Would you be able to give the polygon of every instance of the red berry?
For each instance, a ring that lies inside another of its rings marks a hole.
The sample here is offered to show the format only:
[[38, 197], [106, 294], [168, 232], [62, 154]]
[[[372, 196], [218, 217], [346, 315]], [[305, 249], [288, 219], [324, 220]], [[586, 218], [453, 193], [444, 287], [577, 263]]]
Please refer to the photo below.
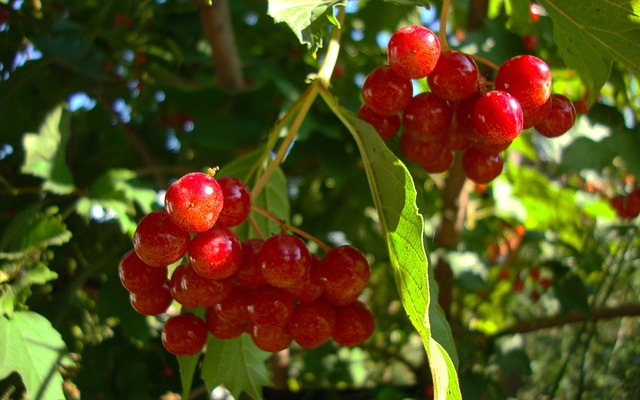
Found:
[[133, 239], [133, 246], [135, 251], [142, 261], [150, 265], [158, 267], [163, 267], [173, 263], [181, 259], [186, 253], [190, 240], [190, 236], [188, 232], [181, 229], [172, 222], [165, 210], [159, 210], [150, 213], [141, 219], [135, 231]]
[[380, 137], [385, 141], [390, 139], [396, 135], [400, 128], [402, 120], [399, 114], [395, 114], [390, 116], [383, 116], [377, 113], [364, 103], [358, 111], [357, 116], [364, 121], [372, 125]]
[[211, 228], [216, 222], [223, 207], [223, 193], [218, 183], [213, 177], [201, 172], [193, 172], [183, 176], [172, 184], [167, 191], [165, 197], [165, 208], [172, 222], [183, 230], [190, 232], [202, 232]]
[[242, 243], [243, 254], [241, 263], [239, 268], [232, 277], [235, 282], [240, 285], [252, 287], [259, 287], [267, 284], [266, 280], [265, 280], [260, 266], [257, 261], [257, 255], [264, 241], [261, 239], [250, 239]]
[[216, 223], [221, 226], [228, 227], [236, 226], [245, 221], [249, 215], [251, 210], [251, 192], [247, 185], [239, 178], [231, 177], [221, 177], [217, 181], [222, 191], [224, 200], [222, 209]]
[[404, 134], [409, 134], [422, 141], [431, 141], [444, 140], [451, 125], [453, 113], [449, 105], [445, 100], [430, 92], [424, 92], [415, 96], [408, 105], [403, 114]]
[[400, 151], [407, 160], [421, 165], [430, 163], [438, 159], [438, 158], [446, 148], [446, 141], [434, 141], [428, 142], [420, 141], [410, 134], [403, 133], [400, 139]]
[[392, 35], [388, 44], [388, 56], [389, 66], [400, 76], [409, 79], [417, 79], [422, 78], [430, 74], [437, 64], [441, 51], [440, 43], [436, 34], [428, 28], [418, 25], [407, 25], [399, 29]]
[[162, 330], [161, 340], [166, 350], [175, 355], [191, 355], [199, 353], [205, 345], [207, 337], [207, 329], [204, 321], [200, 318], [192, 314], [187, 313], [169, 318], [165, 323]]
[[308, 349], [313, 349], [325, 343], [332, 337], [336, 320], [336, 315], [333, 306], [321, 298], [311, 302], [302, 303], [297, 306], [288, 324], [289, 331], [292, 335], [294, 340], [303, 348]]
[[234, 324], [244, 324], [250, 321], [248, 310], [249, 298], [253, 290], [249, 288], [241, 286], [233, 287], [233, 288], [227, 297], [213, 307], [214, 311], [221, 319]]
[[264, 351], [271, 352], [277, 352], [288, 348], [293, 339], [287, 328], [278, 326], [264, 326], [252, 325], [250, 332], [253, 341], [256, 346]]
[[132, 306], [139, 314], [152, 316], [159, 315], [165, 312], [170, 305], [173, 299], [167, 285], [165, 284], [141, 293], [129, 293], [129, 299]]
[[441, 153], [441, 155], [430, 163], [420, 165], [428, 173], [433, 174], [446, 172], [452, 166], [454, 158], [454, 152], [447, 149]]
[[381, 116], [391, 116], [402, 112], [410, 102], [413, 95], [413, 87], [410, 79], [406, 78], [402, 78], [395, 73], [387, 66], [380, 66], [369, 73], [363, 85], [361, 92], [364, 103]]
[[119, 264], [118, 271], [120, 280], [122, 284], [129, 292], [140, 293], [162, 285], [167, 279], [167, 269], [165, 266], [161, 267], [155, 267], [148, 264], [141, 260], [133, 250], [129, 250], [122, 258]]
[[543, 288], [548, 288], [553, 284], [553, 280], [551, 278], [545, 277], [540, 279], [540, 283]]
[[503, 166], [503, 162], [502, 157], [498, 154], [493, 154], [485, 153], [472, 147], [465, 151], [462, 157], [462, 168], [468, 178], [477, 183], [487, 183], [493, 180], [502, 172]]
[[294, 307], [293, 300], [289, 294], [283, 289], [271, 286], [262, 286], [254, 291], [249, 299], [247, 308], [249, 317], [254, 324], [262, 326], [266, 325], [285, 326], [291, 317], [294, 311]]
[[547, 118], [551, 110], [551, 103], [552, 95], [544, 104], [538, 107], [523, 110], [523, 129], [527, 129], [539, 124]]
[[280, 233], [272, 236], [265, 240], [257, 256], [257, 262], [261, 267], [264, 278], [272, 286], [283, 288], [290, 287], [302, 284], [309, 276], [310, 269], [312, 264], [312, 257], [304, 242], [296, 236], [284, 233]]
[[332, 303], [338, 305], [344, 305], [349, 303], [355, 301], [368, 282], [370, 275], [370, 266], [365, 256], [359, 250], [352, 246], [348, 245], [343, 245], [330, 249], [320, 261], [319, 273], [323, 288], [323, 297]]
[[498, 154], [505, 150], [510, 146], [512, 142], [497, 143], [481, 142], [473, 143], [471, 147], [473, 147], [478, 150], [485, 153], [490, 154]]
[[205, 323], [208, 331], [215, 337], [221, 339], [231, 339], [240, 336], [245, 330], [247, 326], [247, 323], [235, 324], [229, 322], [219, 317], [216, 313], [214, 309], [210, 307], [207, 310], [205, 316]]
[[358, 301], [341, 307], [335, 307], [336, 321], [334, 329], [333, 338], [338, 344], [345, 346], [355, 346], [362, 343], [372, 335], [375, 327], [375, 321], [372, 312], [362, 303]]
[[186, 287], [182, 283], [187, 270], [187, 264], [181, 264], [175, 268], [171, 276], [169, 284], [169, 288], [172, 298], [184, 307], [191, 308], [199, 307], [194, 299], [192, 299], [189, 292], [187, 292]]
[[504, 91], [509, 93], [520, 103], [521, 109], [534, 108], [540, 106], [546, 102], [551, 94], [551, 83], [552, 85], [551, 71], [547, 64], [542, 60], [532, 55], [521, 55], [512, 58], [503, 63], [498, 70], [495, 81], [495, 86], [496, 90]]
[[302, 284], [286, 288], [285, 289], [292, 297], [295, 301], [306, 302], [312, 301], [318, 298], [322, 295], [322, 284], [319, 269], [319, 257], [312, 255], [313, 260], [309, 276]]
[[535, 281], [539, 281], [540, 279], [540, 274], [541, 272], [539, 268], [532, 268], [529, 273], [530, 277]]
[[444, 51], [441, 55], [434, 69], [429, 75], [427, 79], [429, 87], [434, 94], [446, 100], [455, 102], [460, 101], [470, 96], [478, 90], [478, 81], [479, 73], [476, 63], [467, 55], [457, 51]]
[[560, 136], [567, 132], [575, 123], [576, 113], [575, 109], [571, 101], [566, 96], [559, 94], [553, 94], [551, 97], [551, 108], [546, 118], [534, 126], [536, 130], [545, 137], [552, 138]]
[[239, 269], [242, 259], [242, 250], [241, 243], [235, 234], [227, 228], [215, 226], [209, 230], [198, 234], [194, 237], [189, 245], [189, 261], [196, 272], [204, 278], [209, 279], [223, 279], [232, 275]]
[[532, 34], [527, 34], [522, 37], [522, 42], [523, 48], [529, 52], [533, 52], [537, 49], [538, 45], [538, 39], [536, 35]]
[[181, 271], [179, 279], [175, 284], [178, 290], [186, 296], [190, 305], [182, 303], [184, 305], [190, 307], [210, 307], [221, 301], [228, 296], [232, 289], [231, 283], [229, 279], [221, 280], [205, 279], [188, 264], [177, 267], [172, 276], [172, 285], [178, 269]]
[[457, 126], [457, 123], [456, 126], [452, 126], [449, 131], [446, 144], [447, 148], [452, 151], [463, 151], [467, 149], [471, 145], [471, 141], [467, 138], [462, 129]]
[[472, 116], [473, 120], [473, 126], [476, 133], [486, 141], [494, 143], [512, 142], [521, 132], [523, 128], [523, 115], [522, 110], [517, 100], [511, 95], [505, 91], [494, 90], [486, 93], [479, 98], [475, 104]]
[[529, 3], [529, 7], [530, 19], [532, 23], [534, 23], [538, 22], [541, 12], [541, 7], [537, 3], [531, 2]]
[[523, 281], [519, 279], [513, 282], [513, 291], [516, 292], [522, 292], [524, 289], [524, 281]]

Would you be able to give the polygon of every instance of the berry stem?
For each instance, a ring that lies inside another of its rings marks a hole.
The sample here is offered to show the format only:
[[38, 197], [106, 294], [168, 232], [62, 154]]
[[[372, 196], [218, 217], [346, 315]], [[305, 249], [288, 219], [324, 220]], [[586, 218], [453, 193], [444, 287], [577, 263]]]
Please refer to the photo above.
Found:
[[488, 66], [497, 71], [499, 68], [500, 67], [496, 64], [487, 59], [480, 56], [469, 54], [467, 53], [468, 56], [476, 61], [480, 62]]
[[253, 210], [279, 224], [282, 230], [287, 230], [292, 232], [300, 236], [317, 244], [324, 252], [328, 252], [330, 250], [330, 246], [329, 246], [322, 241], [316, 237], [298, 228], [291, 225], [272, 214], [268, 211], [262, 208], [255, 205], [251, 205]]
[[264, 234], [257, 223], [253, 215], [249, 215], [248, 219], [251, 226], [255, 231], [259, 239], [265, 239], [265, 235]]
[[450, 5], [450, 0], [443, 0], [443, 2], [440, 17], [440, 28], [438, 33], [438, 37], [442, 51], [446, 51], [450, 49], [448, 42], [446, 28], [447, 30], [447, 22]]
[[338, 6], [338, 13], [336, 17], [338, 22], [338, 26], [331, 29], [333, 29], [326, 55], [324, 60], [318, 72], [317, 77], [318, 79], [322, 80], [325, 85], [329, 85], [330, 80], [337, 60], [340, 49], [340, 41], [345, 14], [346, 14], [344, 6]]

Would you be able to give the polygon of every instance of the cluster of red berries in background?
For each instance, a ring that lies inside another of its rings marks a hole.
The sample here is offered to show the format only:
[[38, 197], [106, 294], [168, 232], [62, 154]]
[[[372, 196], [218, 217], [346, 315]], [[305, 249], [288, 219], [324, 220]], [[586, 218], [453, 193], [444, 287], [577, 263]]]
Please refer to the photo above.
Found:
[[[568, 131], [575, 122], [576, 112], [572, 102], [564, 95], [552, 93], [551, 70], [543, 60], [531, 55], [518, 55], [504, 62], [497, 71], [494, 82], [488, 82], [480, 76], [475, 61], [467, 54], [454, 50], [442, 51], [438, 37], [428, 28], [418, 25], [409, 25], [399, 29], [391, 36], [388, 46], [388, 65], [379, 66], [367, 75], [361, 91], [363, 104], [357, 113], [359, 117], [372, 125], [384, 141], [391, 139], [403, 128], [400, 140], [400, 151], [407, 160], [418, 164], [429, 173], [443, 173], [452, 166], [455, 151], [463, 151], [462, 166], [467, 177], [477, 183], [489, 183], [503, 171], [503, 159], [501, 154], [524, 129], [532, 128], [546, 137], [557, 137]], [[430, 91], [413, 95], [412, 80], [426, 78]]]
[[623, 219], [633, 219], [637, 217], [640, 213], [640, 188], [636, 188], [636, 189], [626, 194], [621, 194], [617, 195], [610, 199], [611, 206], [615, 209], [618, 216]]
[[[182, 314], [167, 317], [163, 325], [162, 343], [170, 353], [178, 355], [196, 354], [202, 351], [209, 334], [221, 339], [229, 339], [248, 333], [258, 348], [272, 352], [284, 350], [294, 341], [302, 348], [315, 348], [332, 339], [340, 345], [354, 346], [369, 338], [374, 328], [374, 314], [357, 298], [369, 281], [370, 267], [364, 255], [353, 246], [344, 245], [331, 248], [321, 257], [312, 254], [301, 237], [282, 231], [265, 239], [253, 238], [241, 242], [231, 228], [243, 223], [251, 212], [251, 192], [243, 181], [234, 177], [214, 178], [211, 170], [209, 174], [198, 172], [186, 174], [172, 184], [166, 192], [164, 208], [147, 214], [140, 221], [133, 237], [133, 249], [125, 254], [119, 263], [119, 277], [124, 287], [129, 291], [131, 306], [142, 315], [159, 315], [165, 313], [174, 301], [182, 305]], [[203, 317], [193, 312], [194, 308], [204, 308]], [[179, 263], [170, 273], [169, 265]]]

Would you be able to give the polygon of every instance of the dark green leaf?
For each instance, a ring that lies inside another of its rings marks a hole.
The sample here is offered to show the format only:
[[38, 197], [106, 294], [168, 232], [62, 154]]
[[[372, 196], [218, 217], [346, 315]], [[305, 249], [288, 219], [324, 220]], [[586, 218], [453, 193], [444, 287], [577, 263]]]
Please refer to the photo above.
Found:
[[195, 355], [185, 356], [178, 356], [177, 358], [179, 366], [181, 382], [183, 391], [182, 398], [189, 398], [190, 393], [197, 365], [200, 359], [200, 353]]
[[0, 344], [0, 379], [6, 377], [15, 370], [19, 373], [27, 389], [28, 398], [36, 399], [65, 399], [62, 384], [63, 380], [58, 368], [66, 352], [66, 347], [59, 333], [54, 329], [49, 321], [41, 315], [33, 312], [26, 311], [15, 313], [12, 318], [0, 317], [0, 335], [3, 339]]
[[38, 133], [29, 133], [24, 135], [23, 144], [26, 153], [24, 162], [21, 171], [26, 174], [30, 174], [44, 179], [43, 189], [58, 194], [68, 194], [74, 190], [73, 178], [69, 169], [66, 164], [66, 148], [70, 133], [70, 115], [64, 111], [61, 105], [50, 113], [42, 124]]
[[234, 398], [240, 398], [240, 394], [244, 392], [256, 400], [263, 400], [262, 387], [270, 385], [271, 381], [265, 363], [270, 354], [259, 349], [254, 345], [249, 335], [244, 334], [239, 337], [229, 340], [223, 340], [210, 336], [208, 342], [202, 370], [202, 376], [209, 391], [220, 385], [224, 385], [231, 393]]
[[17, 214], [5, 231], [0, 242], [0, 250], [12, 252], [26, 252], [31, 249], [36, 248], [44, 249], [49, 246], [59, 246], [71, 240], [72, 234], [62, 221], [62, 217], [58, 212], [57, 207], [51, 207], [42, 212], [39, 211], [40, 203], [37, 203], [34, 207], [30, 207]]
[[617, 61], [634, 71], [640, 70], [640, 41], [636, 39], [640, 36], [640, 18], [634, 13], [633, 2], [629, 0], [592, 0], [586, 1], [564, 0], [540, 0], [554, 23], [554, 39], [559, 48], [559, 52], [569, 67], [576, 69], [585, 82], [589, 90], [589, 103], [593, 102], [609, 76], [612, 61]]

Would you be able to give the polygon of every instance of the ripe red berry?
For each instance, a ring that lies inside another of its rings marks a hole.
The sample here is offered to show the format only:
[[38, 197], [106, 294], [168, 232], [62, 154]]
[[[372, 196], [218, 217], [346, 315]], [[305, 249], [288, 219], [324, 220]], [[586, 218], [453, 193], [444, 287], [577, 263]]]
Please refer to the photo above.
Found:
[[460, 101], [470, 96], [478, 90], [478, 81], [479, 73], [476, 63], [467, 55], [457, 51], [444, 51], [441, 55], [434, 69], [429, 75], [427, 79], [429, 87], [434, 94], [446, 100], [455, 102]]
[[552, 95], [543, 105], [537, 107], [523, 110], [523, 129], [527, 129], [539, 124], [547, 118], [551, 110], [551, 103]]
[[264, 351], [271, 352], [277, 352], [285, 349], [289, 347], [293, 340], [292, 336], [286, 327], [276, 326], [264, 326], [252, 325], [250, 331], [250, 333], [253, 341], [256, 346]]
[[[228, 296], [232, 289], [231, 282], [227, 279], [221, 280], [205, 279], [188, 264], [177, 267], [172, 276], [172, 292], [175, 298], [175, 289], [181, 292], [184, 296], [188, 297], [188, 305], [176, 299], [182, 304], [189, 307], [210, 307], [221, 301]], [[178, 281], [174, 284], [174, 278], [179, 275]], [[182, 273], [176, 274], [179, 268]]]
[[486, 141], [494, 143], [512, 142], [521, 132], [523, 128], [523, 115], [522, 110], [517, 100], [511, 95], [505, 91], [494, 90], [486, 93], [479, 98], [475, 104], [472, 116], [473, 120], [473, 126], [476, 133]]
[[448, 133], [446, 143], [447, 149], [453, 151], [463, 151], [467, 149], [471, 145], [471, 141], [467, 138], [462, 129], [455, 124], [455, 127], [453, 124]]
[[372, 125], [380, 137], [385, 141], [390, 139], [396, 135], [400, 128], [402, 122], [399, 114], [395, 114], [390, 116], [383, 116], [378, 114], [365, 104], [363, 104], [359, 109], [356, 116]]
[[119, 277], [122, 284], [129, 292], [140, 293], [162, 285], [167, 279], [167, 267], [155, 267], [148, 264], [141, 260], [133, 250], [129, 250], [122, 258], [119, 264], [118, 271]]
[[553, 94], [551, 97], [551, 107], [546, 119], [533, 126], [536, 130], [545, 137], [552, 138], [560, 136], [567, 132], [575, 123], [576, 115], [575, 109], [571, 101], [566, 96], [559, 94]]
[[431, 141], [444, 140], [451, 125], [453, 113], [449, 105], [445, 100], [430, 92], [424, 92], [415, 96], [408, 105], [403, 114], [404, 134], [409, 134], [422, 141]]
[[334, 329], [333, 338], [338, 344], [345, 346], [355, 346], [367, 340], [373, 333], [375, 326], [374, 316], [367, 306], [358, 301], [341, 307], [335, 307], [336, 321]]
[[190, 232], [202, 232], [211, 228], [216, 222], [223, 207], [223, 193], [218, 183], [213, 177], [201, 172], [193, 172], [183, 176], [172, 184], [167, 191], [165, 197], [165, 208], [172, 222], [185, 231]]
[[306, 302], [312, 301], [318, 298], [322, 295], [322, 284], [319, 269], [320, 265], [318, 256], [312, 255], [313, 260], [309, 276], [302, 284], [286, 288], [285, 289], [292, 297], [295, 301]]
[[284, 233], [280, 233], [272, 236], [265, 240], [257, 256], [257, 262], [261, 267], [264, 278], [272, 286], [283, 288], [290, 287], [302, 284], [309, 276], [312, 260], [311, 255], [305, 244], [301, 239], [294, 235]]
[[400, 150], [403, 155], [408, 161], [422, 165], [432, 162], [438, 158], [446, 148], [446, 141], [434, 141], [428, 142], [420, 141], [410, 134], [403, 133], [400, 139]]
[[367, 76], [362, 88], [361, 92], [364, 103], [381, 116], [391, 116], [402, 112], [410, 102], [413, 95], [413, 87], [410, 79], [400, 77], [387, 66], [380, 66], [375, 69]]
[[505, 150], [510, 146], [512, 142], [497, 143], [481, 142], [475, 142], [471, 146], [482, 152], [490, 154], [498, 154]]
[[323, 297], [332, 303], [338, 305], [344, 305], [356, 300], [360, 293], [368, 283], [370, 275], [370, 266], [365, 256], [359, 250], [352, 246], [348, 245], [343, 245], [330, 249], [320, 261], [319, 273], [323, 288]]
[[294, 311], [294, 305], [293, 300], [289, 294], [283, 289], [267, 285], [257, 288], [251, 295], [249, 299], [247, 308], [249, 317], [254, 324], [262, 326], [266, 325], [285, 326], [291, 317]]
[[297, 306], [288, 324], [288, 328], [294, 339], [302, 348], [311, 349], [318, 347], [328, 341], [333, 335], [336, 318], [334, 307], [322, 298], [311, 302], [301, 303]]
[[165, 312], [170, 305], [173, 299], [170, 292], [167, 284], [163, 284], [163, 285], [156, 287], [141, 293], [129, 293], [129, 299], [132, 306], [139, 314], [152, 316], [159, 315]]
[[195, 315], [187, 313], [169, 318], [164, 324], [161, 337], [162, 343], [166, 350], [175, 355], [191, 355], [199, 353], [205, 345], [207, 337], [207, 329], [204, 321]]
[[551, 86], [552, 82], [551, 71], [547, 64], [543, 60], [531, 55], [520, 55], [512, 58], [503, 63], [498, 70], [495, 81], [495, 86], [496, 90], [504, 91], [510, 93], [518, 102], [522, 109], [533, 108], [537, 107], [545, 103], [551, 95]]
[[250, 320], [248, 310], [249, 298], [254, 289], [241, 286], [237, 286], [232, 288], [231, 292], [220, 302], [213, 307], [215, 313], [224, 320], [234, 324], [241, 324], [248, 323]]
[[208, 307], [205, 316], [205, 323], [208, 331], [215, 337], [221, 339], [231, 339], [240, 336], [244, 332], [247, 327], [247, 323], [235, 324], [229, 322], [219, 317], [213, 308]]
[[536, 35], [532, 34], [527, 34], [522, 37], [522, 44], [524, 49], [529, 52], [533, 52], [537, 49], [538, 45], [538, 39]]
[[247, 185], [241, 179], [234, 177], [222, 177], [217, 180], [223, 194], [223, 206], [216, 223], [221, 226], [230, 227], [236, 226], [244, 222], [249, 215], [251, 210], [251, 192]]
[[541, 12], [541, 6], [534, 2], [530, 2], [529, 4], [529, 8], [530, 18], [531, 22], [534, 23], [538, 22]]
[[436, 65], [440, 56], [441, 48], [439, 40], [436, 34], [426, 27], [419, 25], [407, 25], [398, 29], [391, 37], [388, 44], [388, 56], [389, 66], [400, 76], [409, 79], [419, 79], [428, 75], [432, 72]]
[[462, 157], [462, 168], [468, 178], [477, 183], [487, 183], [493, 180], [502, 172], [503, 166], [503, 158], [498, 154], [491, 154], [483, 152], [473, 147], [471, 147], [465, 151]]
[[196, 272], [204, 278], [209, 279], [223, 279], [231, 276], [239, 269], [243, 255], [241, 243], [235, 234], [227, 228], [215, 226], [209, 230], [198, 234], [194, 237], [189, 245], [189, 261]]
[[453, 165], [454, 155], [453, 151], [447, 149], [441, 153], [439, 157], [434, 160], [430, 163], [420, 165], [428, 173], [433, 174], [446, 172]]
[[169, 284], [169, 288], [172, 298], [184, 307], [191, 308], [198, 307], [198, 304], [191, 297], [189, 292], [187, 292], [186, 287], [182, 283], [187, 269], [186, 264], [181, 264], [176, 267], [173, 272], [170, 279]]
[[260, 266], [257, 261], [257, 255], [264, 241], [261, 239], [249, 239], [242, 243], [243, 254], [241, 263], [239, 268], [231, 278], [239, 285], [251, 287], [257, 287], [268, 284], [265, 280]]
[[181, 229], [172, 222], [165, 210], [160, 210], [149, 213], [141, 219], [135, 231], [133, 239], [133, 246], [136, 253], [144, 262], [150, 265], [158, 267], [164, 267], [181, 259], [186, 253], [190, 240], [190, 236], [188, 232]]

